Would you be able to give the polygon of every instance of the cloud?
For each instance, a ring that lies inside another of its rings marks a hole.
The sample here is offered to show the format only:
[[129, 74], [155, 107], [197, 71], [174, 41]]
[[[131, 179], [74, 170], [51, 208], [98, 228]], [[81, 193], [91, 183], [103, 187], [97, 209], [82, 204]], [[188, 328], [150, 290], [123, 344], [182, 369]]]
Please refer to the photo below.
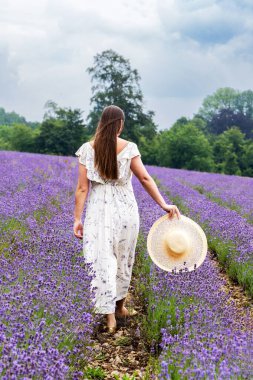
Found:
[[252, 16], [244, 6], [220, 1], [187, 1], [167, 2], [160, 1], [157, 7], [161, 23], [162, 39], [151, 47], [148, 63], [144, 68], [144, 86], [148, 95], [167, 99], [168, 105], [175, 104], [173, 99], [178, 98], [182, 100], [181, 112], [184, 113], [184, 109], [188, 109], [188, 103], [194, 104], [199, 103], [207, 95], [224, 86], [233, 86], [242, 90], [253, 86], [253, 79], [250, 73], [252, 69]]
[[13, 92], [16, 90], [17, 86], [18, 77], [17, 72], [15, 66], [10, 62], [9, 51], [8, 53], [8, 48], [3, 46], [0, 46], [0, 80], [1, 96], [7, 97], [12, 96]]
[[253, 87], [252, 69], [253, 35], [253, 6], [251, 1], [223, 0], [138, 0], [111, 0], [106, 3], [102, 0], [95, 0], [88, 2], [81, 0], [42, 0], [38, 3], [30, 0], [11, 1], [1, 4], [0, 26], [2, 31], [0, 38], [1, 97], [0, 106], [15, 110], [31, 120], [41, 120], [44, 112], [43, 107], [48, 98], [54, 100], [61, 106], [81, 107], [86, 117], [90, 109], [91, 83], [86, 69], [93, 64], [93, 57], [98, 53], [110, 48], [129, 59], [132, 67], [137, 70], [141, 77], [140, 85], [143, 91], [146, 109], [154, 109], [156, 122], [163, 128], [168, 127], [179, 117], [186, 114], [190, 117], [201, 104], [204, 97], [220, 87], [228, 86], [243, 90]]

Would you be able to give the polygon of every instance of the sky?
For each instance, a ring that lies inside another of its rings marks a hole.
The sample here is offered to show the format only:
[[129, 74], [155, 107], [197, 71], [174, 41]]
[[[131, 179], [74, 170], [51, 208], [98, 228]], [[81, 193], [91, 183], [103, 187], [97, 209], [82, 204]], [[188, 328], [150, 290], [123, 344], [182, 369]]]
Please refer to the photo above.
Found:
[[85, 120], [91, 108], [91, 78], [86, 69], [93, 65], [95, 55], [108, 49], [112, 49], [130, 61], [131, 68], [137, 70], [140, 76], [140, 85], [144, 99], [144, 111], [151, 110], [155, 112], [154, 120], [160, 130], [168, 128], [179, 118], [183, 116], [190, 118], [197, 112], [205, 97], [212, 94], [220, 87], [231, 87], [240, 91], [253, 89], [253, 0], [78, 0], [0, 0], [0, 107], [4, 107], [7, 112], [15, 111], [30, 121], [42, 121], [47, 100], [52, 100], [62, 107], [81, 108]]

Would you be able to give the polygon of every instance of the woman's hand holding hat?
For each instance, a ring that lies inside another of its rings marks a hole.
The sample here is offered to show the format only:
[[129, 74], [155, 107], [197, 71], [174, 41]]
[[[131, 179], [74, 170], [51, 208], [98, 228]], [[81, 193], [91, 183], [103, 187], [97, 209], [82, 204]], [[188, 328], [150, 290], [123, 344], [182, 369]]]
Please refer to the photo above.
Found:
[[166, 204], [162, 206], [162, 208], [163, 210], [168, 212], [169, 216], [170, 219], [174, 217], [174, 215], [176, 215], [178, 219], [179, 219], [181, 215], [176, 205], [170, 205]]

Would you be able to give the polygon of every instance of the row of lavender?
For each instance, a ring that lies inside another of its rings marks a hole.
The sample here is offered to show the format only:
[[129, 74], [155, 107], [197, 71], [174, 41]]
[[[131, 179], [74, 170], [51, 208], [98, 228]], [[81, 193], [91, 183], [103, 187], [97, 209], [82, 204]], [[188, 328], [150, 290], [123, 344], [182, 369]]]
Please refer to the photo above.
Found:
[[70, 158], [24, 153], [2, 151], [0, 155], [1, 175], [2, 179], [0, 191], [1, 195], [0, 284], [0, 379], [33, 378], [54, 379], [81, 378], [83, 368], [89, 360], [91, 354], [92, 338], [92, 326], [96, 322], [92, 310], [89, 288], [90, 279], [84, 264], [82, 253], [82, 244], [74, 237], [72, 229], [73, 221], [74, 189], [77, 178], [77, 161]]
[[[219, 275], [219, 271], [211, 259], [209, 251], [205, 261], [197, 271], [185, 273], [181, 275], [173, 275], [162, 270], [152, 263], [144, 245], [142, 253], [138, 251], [136, 262], [140, 260], [139, 255], [143, 255], [142, 264], [139, 268], [137, 283], [141, 284], [140, 289], [146, 296], [147, 319], [146, 324], [149, 328], [150, 334], [160, 325], [161, 341], [160, 347], [162, 351], [159, 357], [160, 370], [159, 379], [220, 379], [250, 379], [253, 372], [252, 356], [253, 358], [253, 329], [252, 320], [249, 312], [239, 313], [236, 306], [230, 297], [223, 289], [225, 282]], [[164, 211], [155, 203], [144, 190], [135, 177], [133, 181], [135, 194], [138, 202], [141, 219], [141, 232], [144, 236], [144, 243], [150, 228], [157, 218], [164, 215]], [[149, 173], [166, 181], [167, 172], [160, 168], [147, 167]], [[167, 183], [169, 190], [178, 195], [182, 196], [182, 189], [170, 177]], [[161, 192], [168, 203], [173, 203], [163, 191]], [[147, 261], [151, 267], [147, 276]], [[199, 206], [199, 211], [203, 209], [204, 200]], [[194, 198], [191, 204], [194, 210]], [[209, 214], [209, 221], [213, 218]]]
[[246, 218], [251, 223], [253, 223], [253, 178], [231, 175], [212, 173], [193, 171], [178, 169], [171, 169], [171, 173], [168, 175], [173, 175], [174, 179], [188, 186], [192, 187], [205, 194], [213, 200], [222, 204], [227, 207], [234, 209], [242, 216]]
[[[253, 225], [237, 212], [210, 200], [207, 196], [177, 180], [175, 176], [179, 177], [178, 170], [172, 169], [147, 166], [149, 173], [158, 179], [167, 190], [171, 198], [175, 203], [179, 202], [182, 208], [182, 214], [186, 209], [187, 216], [191, 217], [197, 221], [204, 229], [207, 235], [209, 247], [213, 249], [217, 254], [219, 260], [226, 270], [230, 277], [241, 285], [249, 296], [253, 297]], [[181, 178], [184, 178], [182, 173]]]

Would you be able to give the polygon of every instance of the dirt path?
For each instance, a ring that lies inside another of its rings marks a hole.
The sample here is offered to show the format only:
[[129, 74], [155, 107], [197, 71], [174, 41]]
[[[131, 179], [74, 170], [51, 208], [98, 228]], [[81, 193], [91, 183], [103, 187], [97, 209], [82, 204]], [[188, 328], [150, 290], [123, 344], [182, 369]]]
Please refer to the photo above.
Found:
[[114, 374], [118, 375], [120, 379], [126, 374], [130, 376], [135, 375], [135, 379], [142, 379], [145, 371], [148, 361], [150, 355], [147, 351], [144, 344], [144, 340], [140, 335], [139, 328], [142, 317], [143, 311], [138, 299], [134, 298], [134, 293], [131, 285], [126, 299], [125, 306], [130, 310], [133, 308], [138, 311], [138, 315], [137, 315], [123, 319], [117, 319], [117, 325], [118, 327], [116, 333], [112, 335], [106, 332], [105, 333], [106, 319], [105, 315], [101, 317], [101, 322], [94, 333], [93, 338], [96, 342], [93, 349], [97, 353], [93, 356], [96, 358], [92, 361], [92, 368], [98, 367], [102, 368], [106, 374], [105, 380], [115, 379]]

